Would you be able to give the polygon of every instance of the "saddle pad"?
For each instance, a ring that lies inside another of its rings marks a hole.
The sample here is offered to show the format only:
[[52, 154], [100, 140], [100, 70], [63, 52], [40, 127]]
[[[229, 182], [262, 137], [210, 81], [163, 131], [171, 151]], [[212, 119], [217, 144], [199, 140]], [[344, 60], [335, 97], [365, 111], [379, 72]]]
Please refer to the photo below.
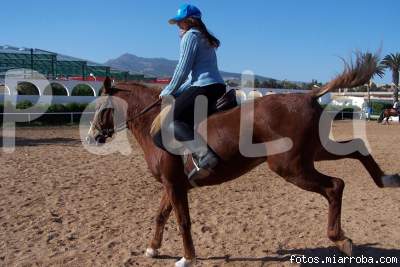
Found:
[[153, 138], [161, 129], [161, 127], [164, 121], [166, 116], [170, 111], [172, 106], [171, 105], [167, 105], [169, 106], [164, 107], [161, 111], [156, 117], [153, 121], [151, 127], [150, 132], [150, 134]]

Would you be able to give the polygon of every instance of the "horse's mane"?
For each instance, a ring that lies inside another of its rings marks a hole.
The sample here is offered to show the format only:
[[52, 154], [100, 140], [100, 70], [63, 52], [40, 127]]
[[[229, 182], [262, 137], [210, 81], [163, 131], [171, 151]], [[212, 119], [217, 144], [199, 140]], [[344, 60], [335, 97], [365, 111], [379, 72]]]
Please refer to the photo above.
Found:
[[144, 95], [145, 99], [147, 97], [145, 96], [155, 98], [156, 96], [157, 98], [160, 93], [161, 87], [153, 84], [150, 84], [137, 81], [129, 81], [125, 82], [118, 82], [113, 85], [113, 87], [118, 89], [118, 88], [130, 91], [132, 91], [132, 93], [137, 93], [137, 94], [141, 99]]
[[119, 85], [126, 86], [138, 86], [153, 89], [159, 90], [163, 87], [157, 84], [150, 83], [146, 83], [141, 81], [120, 81], [122, 82], [117, 82], [113, 85], [116, 87], [121, 86]]

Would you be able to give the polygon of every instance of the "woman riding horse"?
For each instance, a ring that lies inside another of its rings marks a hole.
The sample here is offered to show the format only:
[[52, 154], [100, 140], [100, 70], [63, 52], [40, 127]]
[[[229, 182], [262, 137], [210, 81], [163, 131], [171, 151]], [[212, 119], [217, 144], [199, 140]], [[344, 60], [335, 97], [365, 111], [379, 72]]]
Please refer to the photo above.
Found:
[[[171, 81], [161, 92], [160, 98], [171, 96], [175, 97], [175, 105], [172, 122], [168, 125], [164, 125], [163, 129], [166, 129], [170, 136], [175, 136], [178, 141], [185, 141], [182, 145], [192, 154], [198, 168], [187, 176], [191, 179], [195, 178], [204, 171], [208, 172], [217, 165], [219, 158], [208, 146], [206, 142], [194, 129], [194, 105], [197, 96], [205, 96], [208, 101], [208, 116], [213, 113], [213, 107], [218, 99], [225, 93], [226, 89], [224, 81], [219, 72], [217, 64], [217, 59], [215, 50], [220, 46], [220, 41], [211, 34], [208, 31], [201, 19], [201, 12], [197, 7], [187, 4], [183, 4], [179, 9], [176, 16], [168, 21], [171, 24], [176, 24], [180, 29], [181, 42], [180, 45], [180, 58]], [[167, 145], [162, 142], [161, 130], [152, 137], [156, 145], [161, 148], [166, 150]], [[192, 141], [194, 138], [196, 142]]]
[[[277, 94], [257, 99], [254, 103], [254, 112], [246, 117], [254, 117], [252, 141], [268, 143], [280, 137], [289, 137], [293, 145], [291, 149], [284, 152], [265, 156], [247, 157], [241, 152], [240, 138], [242, 110], [246, 104], [228, 111], [216, 114], [207, 119], [209, 144], [224, 161], [210, 176], [195, 182], [199, 186], [212, 186], [236, 179], [264, 162], [268, 163], [269, 168], [288, 182], [308, 191], [320, 194], [328, 201], [328, 221], [327, 234], [341, 252], [352, 256], [352, 241], [344, 234], [341, 224], [341, 215], [342, 199], [345, 182], [339, 178], [323, 174], [315, 168], [315, 162], [323, 160], [336, 160], [348, 158], [356, 159], [360, 161], [378, 187], [400, 187], [400, 178], [399, 174], [389, 175], [384, 173], [372, 156], [362, 139], [353, 139], [337, 143], [329, 138], [331, 120], [323, 117], [323, 110], [317, 99], [327, 93], [340, 88], [352, 88], [363, 85], [371, 79], [376, 71], [379, 60], [377, 56], [367, 53], [358, 55], [354, 63], [348, 65], [344, 72], [324, 86], [310, 91], [304, 94]], [[105, 78], [103, 98], [99, 99], [99, 105], [88, 133], [87, 140], [92, 143], [100, 138], [104, 141], [125, 127], [129, 128], [143, 151], [146, 162], [150, 172], [157, 181], [163, 184], [163, 196], [156, 216], [154, 234], [145, 253], [149, 257], [157, 257], [162, 244], [164, 229], [172, 210], [176, 213], [176, 221], [183, 241], [184, 255], [176, 264], [177, 267], [188, 267], [195, 263], [196, 254], [191, 231], [191, 222], [188, 193], [194, 187], [185, 174], [181, 158], [158, 148], [154, 145], [150, 131], [151, 123], [160, 112], [159, 98], [160, 91], [141, 84], [130, 82], [119, 83], [112, 87], [110, 78]], [[120, 122], [113, 114], [126, 114], [127, 118]], [[127, 107], [113, 103], [118, 99], [126, 101]], [[293, 193], [292, 187], [288, 187], [289, 192]], [[342, 150], [344, 144], [347, 150]]]
[[399, 101], [395, 101], [392, 107], [393, 108], [388, 108], [383, 110], [380, 115], [377, 121], [379, 123], [385, 121], [386, 124], [389, 124], [389, 118], [393, 116], [394, 117], [395, 117], [399, 116], [400, 112], [400, 105]]

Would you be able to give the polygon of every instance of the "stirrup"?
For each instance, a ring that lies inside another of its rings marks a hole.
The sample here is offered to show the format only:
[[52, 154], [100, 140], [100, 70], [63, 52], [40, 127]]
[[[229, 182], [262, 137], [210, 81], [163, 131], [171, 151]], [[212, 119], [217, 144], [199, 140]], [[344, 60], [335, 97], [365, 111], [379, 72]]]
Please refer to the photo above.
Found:
[[192, 171], [187, 175], [189, 180], [191, 180], [200, 179], [208, 177], [211, 173], [211, 171], [210, 169], [202, 168], [199, 167], [197, 162], [196, 161], [192, 155], [192, 160], [194, 167]]
[[205, 178], [209, 176], [214, 168], [217, 166], [219, 161], [220, 161], [218, 156], [210, 149], [203, 157], [199, 157], [195, 154], [192, 155], [192, 161], [194, 168], [188, 175], [189, 180], [196, 179]]

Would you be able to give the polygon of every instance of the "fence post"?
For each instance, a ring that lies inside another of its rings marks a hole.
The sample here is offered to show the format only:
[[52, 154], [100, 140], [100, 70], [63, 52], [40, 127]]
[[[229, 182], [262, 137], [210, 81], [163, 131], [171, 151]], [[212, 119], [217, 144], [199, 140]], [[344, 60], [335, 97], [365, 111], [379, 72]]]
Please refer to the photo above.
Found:
[[28, 114], [28, 124], [32, 123], [31, 122], [31, 117], [29, 112]]
[[70, 123], [73, 124], [73, 113], [71, 112], [70, 114], [71, 118], [70, 116], [71, 119]]

